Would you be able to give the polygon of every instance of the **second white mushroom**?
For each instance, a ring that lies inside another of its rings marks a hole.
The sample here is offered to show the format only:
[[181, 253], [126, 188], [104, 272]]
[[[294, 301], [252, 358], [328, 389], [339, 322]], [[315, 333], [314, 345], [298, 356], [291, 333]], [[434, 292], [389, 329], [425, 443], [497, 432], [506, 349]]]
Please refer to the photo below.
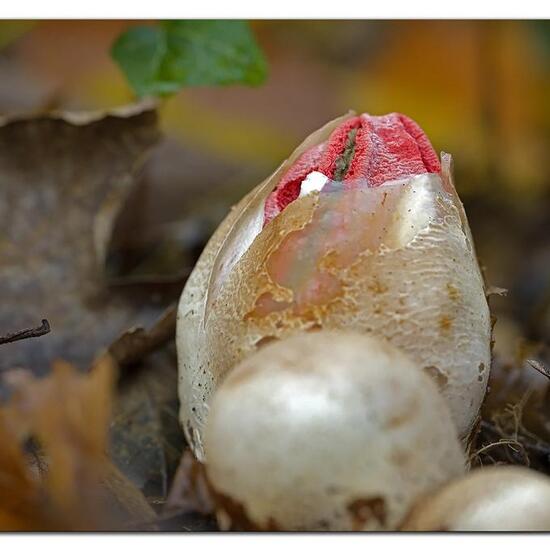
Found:
[[550, 480], [547, 476], [524, 467], [514, 466], [491, 466], [477, 469], [466, 476], [453, 481], [432, 495], [418, 503], [403, 528], [404, 530], [423, 531], [550, 531]]
[[213, 397], [205, 433], [205, 455], [208, 478], [218, 497], [221, 515], [231, 518], [235, 527], [289, 530], [392, 530], [397, 528], [417, 498], [465, 472], [465, 459], [448, 408], [432, 380], [415, 366], [405, 355], [382, 339], [353, 333], [323, 331], [301, 334], [266, 346], [239, 365], [228, 375]]

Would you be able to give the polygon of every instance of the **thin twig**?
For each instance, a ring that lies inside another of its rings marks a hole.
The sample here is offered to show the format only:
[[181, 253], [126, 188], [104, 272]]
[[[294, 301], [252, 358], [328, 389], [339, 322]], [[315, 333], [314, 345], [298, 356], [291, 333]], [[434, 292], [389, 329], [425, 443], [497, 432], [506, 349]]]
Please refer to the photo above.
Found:
[[49, 322], [43, 318], [41, 326], [33, 328], [26, 329], [13, 333], [9, 333], [4, 336], [0, 336], [0, 345], [9, 343], [14, 342], [20, 340], [42, 336], [50, 332], [50, 326]]
[[511, 439], [501, 439], [501, 440], [487, 444], [475, 452], [470, 456], [470, 459], [476, 458], [481, 454], [486, 452], [490, 449], [494, 447], [499, 446], [506, 445], [510, 447], [516, 452], [519, 450], [514, 449], [514, 445], [519, 448], [521, 445], [517, 440]]
[[[534, 434], [522, 428], [522, 432], [525, 432], [525, 437], [522, 438], [521, 445], [528, 451], [541, 454], [550, 459], [550, 446]], [[487, 421], [482, 421], [481, 424], [483, 430], [488, 432], [492, 435], [502, 437], [502, 430], [495, 425]], [[527, 436], [532, 439], [532, 440], [527, 439]]]
[[550, 379], [550, 368], [543, 364], [543, 363], [533, 359], [526, 359], [526, 363], [533, 368], [543, 375]]
[[160, 348], [168, 342], [173, 340], [175, 336], [177, 313], [177, 304], [172, 304], [162, 315], [148, 331], [142, 327], [133, 328], [125, 332], [116, 339], [108, 348], [109, 353], [120, 367], [125, 367], [138, 362], [150, 353]]
[[[483, 463], [480, 455], [484, 455], [492, 448], [500, 446], [505, 446], [506, 449], [510, 449], [514, 452], [520, 454], [523, 458], [524, 465], [528, 467], [530, 466], [530, 458], [523, 444], [517, 440], [511, 439], [501, 439], [498, 441], [490, 443], [481, 448], [469, 457], [471, 462], [476, 458], [482, 465]], [[487, 455], [494, 464], [496, 462], [494, 457]], [[506, 463], [510, 463], [510, 458], [508, 457]]]

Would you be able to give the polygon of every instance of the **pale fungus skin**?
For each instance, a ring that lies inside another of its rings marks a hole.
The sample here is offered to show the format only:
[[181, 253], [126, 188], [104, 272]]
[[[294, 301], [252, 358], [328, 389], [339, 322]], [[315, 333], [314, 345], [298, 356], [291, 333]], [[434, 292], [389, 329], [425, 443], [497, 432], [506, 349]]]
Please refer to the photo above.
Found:
[[372, 336], [336, 331], [296, 334], [283, 342], [269, 343], [230, 372], [212, 398], [204, 439], [207, 477], [222, 506], [220, 513], [235, 520], [234, 528], [246, 526], [264, 530], [396, 530], [417, 498], [465, 472], [465, 457], [448, 409], [434, 382], [402, 353], [383, 340]]
[[414, 508], [402, 529], [408, 531], [550, 531], [550, 477], [524, 467], [516, 466], [490, 466], [474, 470], [466, 476], [451, 482], [430, 496], [423, 498]]
[[333, 121], [310, 136], [272, 176], [249, 193], [228, 215], [208, 243], [184, 289], [179, 304], [177, 328], [180, 416], [188, 442], [199, 460], [204, 460], [202, 434], [208, 415], [210, 399], [218, 386], [236, 364], [258, 351], [265, 344], [304, 331], [342, 329], [375, 335], [388, 341], [411, 357], [417, 368], [431, 376], [445, 398], [461, 438], [466, 441], [477, 419], [489, 377], [491, 321], [481, 274], [464, 210], [452, 183], [450, 155], [443, 155], [441, 173], [427, 173], [373, 187], [360, 186], [343, 190], [329, 183], [323, 190], [304, 193], [264, 226], [264, 209], [267, 198], [288, 169], [304, 151], [325, 139], [352, 114]]

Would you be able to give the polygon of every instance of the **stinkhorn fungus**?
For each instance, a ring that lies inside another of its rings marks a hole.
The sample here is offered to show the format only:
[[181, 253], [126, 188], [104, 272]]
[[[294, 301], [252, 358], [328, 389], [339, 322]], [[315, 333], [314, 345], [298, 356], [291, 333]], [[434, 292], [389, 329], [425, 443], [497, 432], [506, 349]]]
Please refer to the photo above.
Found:
[[246, 359], [232, 370], [213, 396], [204, 439], [207, 474], [221, 522], [234, 529], [285, 530], [395, 530], [402, 522], [414, 501], [465, 472], [465, 457], [447, 406], [435, 383], [402, 353], [381, 338], [338, 331], [302, 333], [268, 345]]
[[181, 419], [188, 440], [198, 459], [204, 460], [202, 437], [212, 395], [233, 367], [267, 343], [285, 339], [297, 332], [342, 329], [373, 335], [387, 341], [408, 355], [416, 366], [434, 379], [447, 403], [461, 438], [466, 439], [475, 423], [486, 388], [490, 364], [490, 317], [483, 283], [466, 216], [452, 182], [450, 155], [443, 154], [440, 162], [424, 132], [410, 119], [398, 114], [380, 116], [350, 114], [333, 121], [311, 135], [276, 172], [247, 195], [226, 217], [207, 245], [185, 287], [179, 305], [177, 336]]

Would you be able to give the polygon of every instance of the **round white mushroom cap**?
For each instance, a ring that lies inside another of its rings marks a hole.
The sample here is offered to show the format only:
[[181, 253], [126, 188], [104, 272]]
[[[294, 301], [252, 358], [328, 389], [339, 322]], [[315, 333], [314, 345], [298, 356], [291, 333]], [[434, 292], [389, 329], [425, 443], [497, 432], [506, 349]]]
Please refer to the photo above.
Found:
[[371, 336], [335, 331], [322, 331], [314, 333], [304, 333], [265, 346], [230, 372], [213, 396], [205, 432], [206, 473], [223, 509], [230, 516], [237, 510], [259, 529], [305, 530], [389, 530], [398, 528], [413, 503], [422, 495], [464, 473], [465, 459], [448, 409], [433, 381], [402, 353], [385, 341]]
[[424, 531], [550, 531], [550, 478], [527, 468], [516, 466], [490, 466], [475, 470], [466, 476], [452, 482], [438, 491], [432, 496], [422, 499], [414, 509], [402, 530]]

